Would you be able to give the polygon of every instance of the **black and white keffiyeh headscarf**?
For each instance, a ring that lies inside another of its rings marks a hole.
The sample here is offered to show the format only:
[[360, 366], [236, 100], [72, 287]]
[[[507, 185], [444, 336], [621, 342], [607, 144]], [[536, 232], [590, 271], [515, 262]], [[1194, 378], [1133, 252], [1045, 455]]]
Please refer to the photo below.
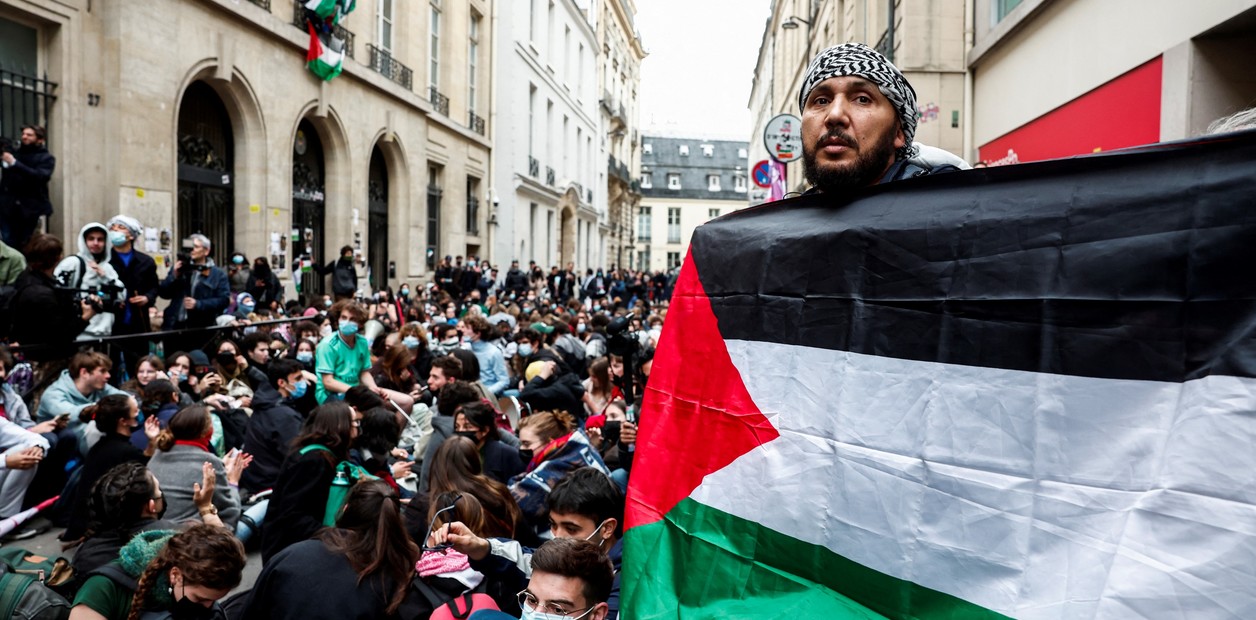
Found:
[[832, 77], [855, 76], [866, 79], [877, 85], [881, 93], [886, 96], [895, 109], [900, 120], [906, 144], [898, 153], [900, 159], [910, 158], [914, 152], [913, 142], [917, 121], [916, 94], [899, 69], [878, 52], [864, 44], [850, 42], [831, 47], [819, 53], [811, 62], [799, 93], [798, 103], [801, 112], [810, 93], [818, 84]]

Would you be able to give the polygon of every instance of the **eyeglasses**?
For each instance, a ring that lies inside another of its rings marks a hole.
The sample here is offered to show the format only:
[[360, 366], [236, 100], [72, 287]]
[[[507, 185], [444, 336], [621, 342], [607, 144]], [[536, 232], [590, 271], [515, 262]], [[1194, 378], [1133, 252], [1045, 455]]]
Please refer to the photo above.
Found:
[[441, 552], [452, 547], [452, 543], [448, 542], [443, 543], [433, 546], [428, 546], [426, 541], [430, 540], [436, 521], [440, 518], [441, 514], [455, 509], [457, 503], [463, 496], [458, 494], [448, 506], [437, 511], [432, 518], [426, 535], [423, 541], [422, 551], [426, 552], [430, 551], [437, 552]]
[[[540, 611], [541, 613], [557, 615], [563, 617], [569, 617], [580, 610], [568, 610], [560, 605], [552, 603], [546, 603], [542, 606], [539, 600], [533, 595], [525, 589], [517, 594], [519, 605], [526, 611]], [[585, 609], [579, 616], [573, 617], [573, 620], [578, 620], [592, 611], [597, 605]]]

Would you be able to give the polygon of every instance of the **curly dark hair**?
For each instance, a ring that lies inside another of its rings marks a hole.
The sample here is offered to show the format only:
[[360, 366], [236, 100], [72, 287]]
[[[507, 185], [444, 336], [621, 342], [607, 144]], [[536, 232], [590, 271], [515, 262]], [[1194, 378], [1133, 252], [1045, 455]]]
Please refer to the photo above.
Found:
[[131, 608], [127, 620], [139, 620], [145, 610], [145, 602], [156, 583], [172, 569], [177, 567], [183, 576], [184, 583], [215, 589], [228, 590], [233, 589], [240, 584], [246, 560], [243, 546], [228, 529], [216, 526], [199, 524], [171, 537], [164, 547], [141, 574], [131, 602]]

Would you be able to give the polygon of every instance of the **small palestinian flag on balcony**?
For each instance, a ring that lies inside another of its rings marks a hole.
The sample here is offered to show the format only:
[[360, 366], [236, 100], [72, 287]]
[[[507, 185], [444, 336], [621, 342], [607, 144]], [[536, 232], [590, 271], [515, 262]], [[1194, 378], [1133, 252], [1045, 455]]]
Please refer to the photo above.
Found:
[[329, 33], [320, 35], [315, 29], [313, 24], [309, 24], [310, 42], [306, 60], [308, 68], [316, 75], [325, 81], [330, 81], [342, 72], [344, 58], [344, 41]]
[[337, 23], [356, 8], [356, 0], [306, 0], [303, 4], [306, 9], [316, 15], [319, 20], [329, 21], [333, 24]]
[[731, 214], [696, 229], [670, 305], [643, 403], [627, 507], [621, 607], [627, 620], [770, 618], [874, 619], [1256, 618], [1256, 449], [1256, 279], [1242, 270], [1256, 261], [1256, 130], [1109, 154], [944, 174], [871, 187], [845, 196], [809, 195]]

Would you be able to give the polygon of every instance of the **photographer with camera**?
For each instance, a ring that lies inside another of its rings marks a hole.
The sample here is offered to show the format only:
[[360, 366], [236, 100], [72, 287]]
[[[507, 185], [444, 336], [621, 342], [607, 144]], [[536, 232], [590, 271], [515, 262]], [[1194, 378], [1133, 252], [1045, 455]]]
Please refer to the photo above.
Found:
[[59, 287], [67, 291], [77, 300], [81, 300], [91, 305], [95, 313], [87, 327], [77, 338], [81, 340], [111, 335], [116, 312], [120, 310], [126, 298], [125, 287], [110, 262], [111, 250], [107, 241], [108, 231], [103, 224], [92, 222], [82, 227], [78, 240], [78, 253], [61, 261], [52, 273]]
[[[158, 296], [172, 301], [163, 313], [163, 329], [171, 330], [214, 326], [216, 317], [223, 313], [230, 303], [230, 288], [227, 274], [215, 265], [209, 255], [212, 248], [211, 240], [201, 234], [192, 234], [186, 243], [190, 245], [190, 252], [178, 254], [174, 267], [158, 286]], [[169, 348], [198, 348], [205, 343], [203, 337], [200, 342], [167, 342]]]
[[41, 216], [51, 215], [52, 209], [48, 191], [48, 183], [55, 169], [56, 159], [45, 148], [46, 133], [43, 127], [27, 125], [21, 128], [20, 146], [5, 142], [0, 148], [0, 232], [4, 243], [15, 248], [24, 247], [36, 229]]
[[55, 268], [62, 258], [63, 246], [61, 240], [53, 235], [36, 234], [26, 246], [28, 266], [15, 283], [15, 291], [10, 303], [12, 324], [9, 334], [11, 340], [23, 345], [22, 350], [28, 361], [65, 360], [74, 350], [73, 341], [85, 329], [96, 314], [95, 308], [84, 300], [76, 301], [71, 293], [59, 287], [52, 276]]

